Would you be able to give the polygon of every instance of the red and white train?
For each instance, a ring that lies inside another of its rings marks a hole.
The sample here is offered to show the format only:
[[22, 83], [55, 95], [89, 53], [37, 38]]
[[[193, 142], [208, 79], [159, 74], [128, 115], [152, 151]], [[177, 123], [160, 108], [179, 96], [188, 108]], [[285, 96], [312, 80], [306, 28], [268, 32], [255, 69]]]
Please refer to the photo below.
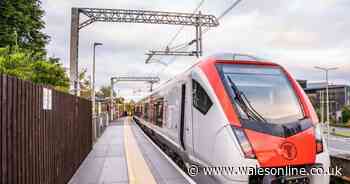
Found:
[[[289, 72], [279, 65], [270, 62], [262, 61], [252, 56], [235, 54], [221, 54], [203, 59], [182, 74], [167, 82], [142, 100], [137, 103], [134, 118], [152, 137], [160, 145], [166, 149], [169, 154], [185, 167], [194, 164], [204, 167], [223, 166], [231, 166], [238, 167], [243, 166], [265, 168], [282, 168], [288, 166], [299, 168], [319, 167], [328, 169], [330, 163], [328, 151], [322, 136], [319, 122], [311, 103], [303, 90]], [[228, 175], [216, 175], [209, 178], [216, 183], [309, 183], [316, 184], [329, 183], [329, 176], [325, 175], [311, 176], [290, 176]], [[208, 183], [204, 181], [199, 183]]]

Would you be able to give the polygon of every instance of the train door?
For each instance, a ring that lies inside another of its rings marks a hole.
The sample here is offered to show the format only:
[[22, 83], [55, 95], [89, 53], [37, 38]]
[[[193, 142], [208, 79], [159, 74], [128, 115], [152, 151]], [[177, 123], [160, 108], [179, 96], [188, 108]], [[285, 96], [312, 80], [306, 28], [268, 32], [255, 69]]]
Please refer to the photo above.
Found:
[[193, 151], [192, 132], [192, 107], [191, 103], [192, 99], [191, 93], [192, 93], [190, 76], [189, 78], [182, 86], [182, 90], [185, 91], [182, 98], [184, 101], [183, 106], [184, 104], [184, 136], [183, 134], [184, 139], [185, 151], [191, 155], [193, 155]]
[[182, 84], [181, 87], [181, 94], [180, 99], [181, 97], [180, 104], [180, 136], [179, 134], [180, 139], [180, 143], [184, 150], [186, 150], [185, 139], [185, 135], [184, 137], [185, 131], [185, 106], [186, 88], [186, 84]]
[[211, 147], [213, 144], [213, 131], [212, 127], [213, 123], [207, 121], [210, 119], [207, 115], [213, 104], [208, 94], [203, 81], [197, 73], [192, 73], [192, 79], [193, 77], [191, 88], [192, 86], [192, 114], [193, 124], [192, 122], [193, 128], [193, 147], [194, 153], [197, 158], [201, 158], [203, 160], [209, 160], [212, 153]]

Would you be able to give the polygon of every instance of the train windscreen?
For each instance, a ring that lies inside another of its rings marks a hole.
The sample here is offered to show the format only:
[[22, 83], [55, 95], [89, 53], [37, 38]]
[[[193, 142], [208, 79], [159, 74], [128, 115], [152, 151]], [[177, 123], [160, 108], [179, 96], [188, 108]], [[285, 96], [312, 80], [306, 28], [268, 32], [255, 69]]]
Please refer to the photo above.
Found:
[[299, 101], [289, 81], [282, 70], [278, 67], [263, 67], [255, 65], [219, 64], [219, 69], [223, 78], [225, 85], [234, 103], [236, 108], [239, 112], [241, 118], [277, 124], [283, 124], [298, 121], [304, 117]]

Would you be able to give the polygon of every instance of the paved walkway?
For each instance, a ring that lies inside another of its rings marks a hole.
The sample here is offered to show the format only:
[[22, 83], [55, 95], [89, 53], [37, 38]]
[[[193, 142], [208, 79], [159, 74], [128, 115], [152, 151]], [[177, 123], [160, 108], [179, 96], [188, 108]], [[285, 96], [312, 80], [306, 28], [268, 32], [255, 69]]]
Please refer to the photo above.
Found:
[[160, 152], [158, 148], [154, 146], [138, 126], [129, 118], [126, 118], [112, 123], [107, 129], [95, 145], [93, 149], [68, 184], [104, 184], [145, 183], [150, 184], [154, 183], [163, 184], [183, 184], [190, 183], [186, 176], [185, 176]]

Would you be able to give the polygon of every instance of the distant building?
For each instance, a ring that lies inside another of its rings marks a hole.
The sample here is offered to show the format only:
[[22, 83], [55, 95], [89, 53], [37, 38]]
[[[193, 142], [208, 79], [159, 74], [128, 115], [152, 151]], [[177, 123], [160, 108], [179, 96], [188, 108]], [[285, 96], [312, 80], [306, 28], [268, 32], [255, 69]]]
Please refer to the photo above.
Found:
[[[330, 113], [331, 117], [337, 120], [339, 120], [341, 113], [342, 108], [346, 105], [350, 105], [350, 86], [346, 85], [336, 85], [330, 84], [329, 87], [329, 95]], [[307, 82], [300, 84], [304, 89], [304, 90], [309, 97], [313, 105], [316, 109], [321, 109], [321, 104], [324, 104], [324, 113], [326, 113], [326, 84], [325, 82], [321, 83], [312, 83]]]

